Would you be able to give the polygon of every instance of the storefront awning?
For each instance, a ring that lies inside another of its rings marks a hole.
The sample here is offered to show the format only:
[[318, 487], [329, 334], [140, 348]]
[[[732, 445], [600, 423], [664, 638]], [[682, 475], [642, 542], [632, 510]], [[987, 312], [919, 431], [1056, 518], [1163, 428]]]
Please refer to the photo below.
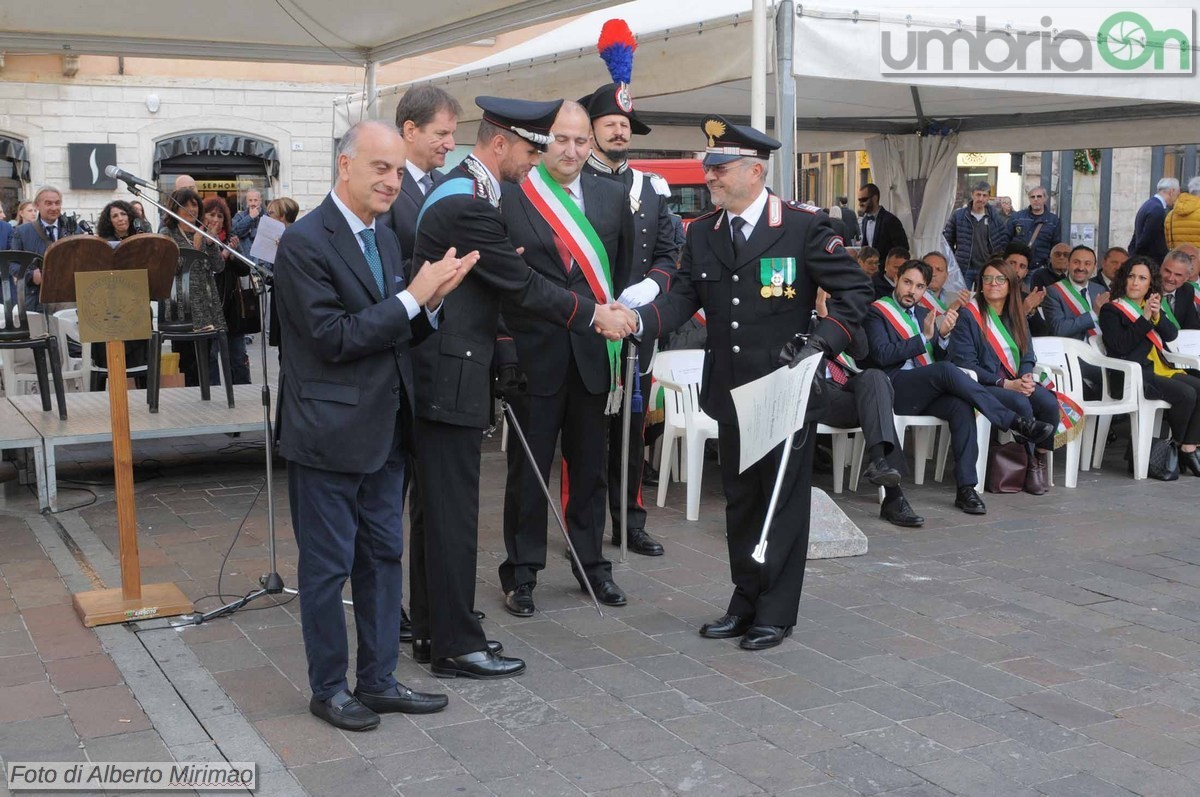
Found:
[[26, 147], [24, 143], [16, 139], [0, 135], [0, 160], [12, 161], [14, 174], [20, 181], [31, 182], [30, 164]]
[[211, 132], [195, 132], [167, 139], [157, 142], [155, 149], [152, 175], [155, 180], [159, 177], [164, 161], [183, 156], [210, 155], [223, 155], [255, 158], [263, 161], [267, 174], [273, 178], [279, 176], [279, 158], [275, 145], [268, 141], [251, 137], [227, 133]]

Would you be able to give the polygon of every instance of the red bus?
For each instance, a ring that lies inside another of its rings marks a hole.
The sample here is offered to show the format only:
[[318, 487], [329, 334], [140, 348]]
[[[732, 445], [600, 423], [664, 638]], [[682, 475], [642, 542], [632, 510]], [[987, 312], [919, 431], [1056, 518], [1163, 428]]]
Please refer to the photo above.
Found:
[[645, 172], [650, 172], [662, 176], [669, 184], [671, 191], [668, 203], [670, 210], [680, 216], [684, 221], [685, 226], [693, 219], [714, 209], [710, 193], [706, 184], [701, 161], [696, 159], [648, 159], [630, 161], [631, 166]]

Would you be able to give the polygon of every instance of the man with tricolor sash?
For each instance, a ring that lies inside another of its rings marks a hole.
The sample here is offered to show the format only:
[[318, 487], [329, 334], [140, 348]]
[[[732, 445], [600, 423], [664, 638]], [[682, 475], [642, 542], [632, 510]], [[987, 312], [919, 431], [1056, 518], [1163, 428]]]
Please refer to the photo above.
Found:
[[[1099, 333], [1098, 312], [1110, 300], [1110, 292], [1093, 279], [1096, 266], [1096, 254], [1090, 247], [1080, 245], [1071, 249], [1068, 256], [1068, 269], [1064, 278], [1049, 285], [1042, 309], [1045, 322], [1053, 336], [1085, 341]], [[1099, 395], [1102, 373], [1101, 368], [1087, 363], [1081, 363], [1085, 397], [1090, 399]]]
[[[610, 19], [602, 29], [599, 48], [613, 80], [580, 100], [589, 113], [594, 141], [584, 170], [620, 185], [627, 198], [626, 207], [633, 222], [628, 286], [620, 294], [619, 301], [629, 307], [642, 306], [668, 290], [675, 277], [680, 247], [669, 207], [670, 188], [663, 177], [631, 167], [628, 157], [632, 136], [648, 134], [651, 129], [638, 118], [628, 84], [636, 42], [623, 21]], [[642, 486], [645, 467], [644, 442], [645, 409], [650, 397], [650, 371], [656, 340], [643, 340], [638, 348], [637, 363], [640, 379], [631, 404], [627, 469], [628, 550], [645, 556], [663, 555], [663, 546], [646, 531], [647, 512], [643, 501]], [[622, 497], [621, 493], [623, 416], [619, 414], [610, 417], [607, 481], [613, 545], [620, 545]], [[622, 45], [628, 49], [627, 59], [611, 57]]]
[[[718, 423], [721, 475], [726, 501], [726, 530], [733, 591], [724, 616], [701, 627], [700, 634], [711, 639], [739, 638], [742, 649], [761, 650], [780, 645], [796, 622], [808, 551], [814, 424], [824, 405], [823, 394], [814, 388], [805, 431], [799, 432], [782, 478], [780, 496], [769, 530], [770, 545], [763, 565], [752, 558], [782, 461], [783, 444], [744, 471], [740, 467], [740, 429], [730, 390], [818, 352], [832, 358], [849, 348], [872, 294], [868, 278], [846, 251], [843, 242], [819, 207], [783, 201], [765, 188], [769, 156], [781, 143], [759, 131], [711, 114], [700, 125], [707, 138], [704, 166], [707, 185], [719, 210], [694, 220], [688, 229], [678, 274], [670, 291], [638, 309], [640, 338], [653, 339], [686, 323], [700, 308], [705, 311], [707, 335], [700, 401], [702, 409]], [[818, 287], [829, 292], [828, 312], [805, 342]]]
[[[583, 589], [586, 578], [602, 604], [624, 606], [627, 597], [613, 579], [612, 566], [603, 553], [607, 495], [607, 441], [610, 416], [618, 415], [622, 407], [622, 342], [607, 341], [589, 331], [570, 331], [528, 309], [504, 303], [504, 322], [514, 341], [518, 362], [528, 381], [528, 393], [510, 400], [543, 479], [548, 481], [556, 447], [561, 434], [563, 515], [584, 572], [574, 572]], [[628, 283], [632, 220], [622, 185], [582, 169], [590, 152], [591, 120], [581, 104], [565, 100], [554, 121], [543, 160], [522, 185], [504, 185], [502, 211], [513, 244], [522, 250], [526, 264], [549, 282], [602, 304], [612, 303]], [[547, 556], [547, 501], [522, 446], [509, 445], [503, 528], [507, 557], [498, 570], [509, 613], [526, 618], [534, 613], [533, 592]]]
[[1020, 416], [1006, 407], [983, 387], [946, 359], [949, 335], [958, 323], [957, 311], [953, 310], [938, 318], [919, 304], [931, 276], [931, 268], [922, 261], [909, 261], [900, 268], [895, 294], [873, 303], [864, 324], [870, 349], [869, 362], [889, 375], [895, 391], [894, 412], [904, 415], [932, 415], [948, 421], [955, 460], [956, 499], [955, 506], [968, 514], [986, 515], [986, 507], [975, 488], [978, 483], [976, 468], [979, 444], [975, 416], [976, 409], [999, 429], [1010, 430], [1028, 438], [1039, 439], [1054, 431], [1045, 424]]
[[1176, 249], [1168, 253], [1160, 267], [1160, 274], [1162, 285], [1162, 311], [1179, 330], [1200, 329], [1200, 308], [1194, 286], [1188, 280], [1191, 270], [1191, 259], [1186, 252]]

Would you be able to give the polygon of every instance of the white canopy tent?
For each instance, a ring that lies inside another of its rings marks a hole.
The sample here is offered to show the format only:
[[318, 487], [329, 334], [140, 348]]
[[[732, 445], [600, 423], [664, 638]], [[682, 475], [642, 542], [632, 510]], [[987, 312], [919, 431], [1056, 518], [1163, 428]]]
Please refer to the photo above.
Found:
[[[935, 246], [954, 195], [954, 158], [959, 151], [1017, 151], [1191, 143], [1200, 138], [1200, 83], [1194, 73], [1167, 77], [1155, 75], [884, 75], [881, 70], [881, 26], [911, 18], [954, 31], [964, 13], [960, 0], [922, 0], [918, 10], [871, 2], [840, 8], [775, 4], [773, 12], [792, 7], [793, 47], [780, 49], [784, 34], [770, 42], [769, 63], [786, 64], [791, 54], [799, 151], [864, 150], [870, 153], [885, 205], [897, 212], [913, 234], [915, 248]], [[746, 122], [750, 109], [751, 0], [692, 0], [684, 4], [638, 0], [583, 16], [513, 48], [424, 80], [447, 89], [465, 106], [461, 140], [470, 136], [479, 114], [472, 101], [480, 93], [541, 98], [582, 96], [609, 79], [595, 46], [602, 23], [613, 16], [625, 19], [639, 39], [631, 88], [639, 115], [655, 129], [638, 147], [690, 151], [703, 146], [697, 125], [703, 113], [716, 112]], [[1011, 25], [1020, 31], [1040, 27], [1046, 6], [970, 8], [969, 25], [977, 14], [987, 14], [989, 26]], [[407, 85], [379, 90], [379, 116], [389, 118]], [[353, 97], [335, 108], [335, 127], [344, 126], [359, 114]], [[946, 136], [914, 136], [934, 120], [955, 132]], [[1090, 9], [1088, 0], [1063, 0], [1058, 7]], [[776, 97], [768, 97], [768, 116], [775, 114]], [[1177, 0], [1162, 4], [1189, 10], [1190, 6]], [[789, 84], [773, 81], [776, 95]], [[776, 17], [776, 31], [788, 28]]]
[[492, 36], [496, 34], [612, 5], [614, 0], [439, 0], [435, 3], [404, 0], [342, 0], [337, 3], [291, 0], [208, 0], [201, 4], [179, 0], [161, 0], [150, 5], [143, 0], [108, 0], [92, 9], [76, 0], [40, 0], [36, 2], [6, 2], [0, 5], [0, 52], [78, 54], [336, 64], [385, 63]]

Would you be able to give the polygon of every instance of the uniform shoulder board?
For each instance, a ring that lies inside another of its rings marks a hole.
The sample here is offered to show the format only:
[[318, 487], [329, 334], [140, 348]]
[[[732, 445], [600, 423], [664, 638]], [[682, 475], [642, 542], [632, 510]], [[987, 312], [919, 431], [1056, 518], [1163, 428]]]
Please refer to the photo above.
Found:
[[646, 174], [654, 191], [661, 196], [670, 197], [670, 187], [666, 179], [660, 175], [647, 172]]
[[820, 207], [810, 204], [792, 200], [785, 203], [785, 205], [790, 209], [805, 212], [811, 214], [816, 214], [822, 211]]

